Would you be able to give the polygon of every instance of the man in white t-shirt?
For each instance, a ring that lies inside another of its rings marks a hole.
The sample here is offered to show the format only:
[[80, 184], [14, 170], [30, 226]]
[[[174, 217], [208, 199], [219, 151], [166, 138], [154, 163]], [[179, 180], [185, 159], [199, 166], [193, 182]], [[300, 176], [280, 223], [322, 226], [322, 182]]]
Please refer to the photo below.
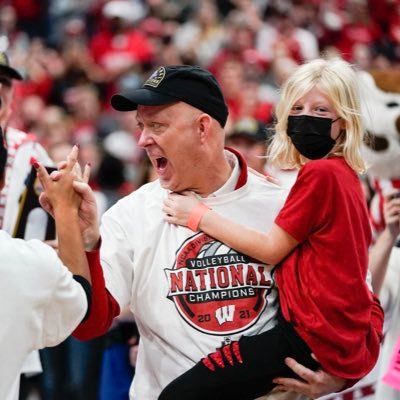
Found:
[[[277, 305], [276, 290], [273, 279], [262, 264], [240, 254], [201, 232], [194, 233], [185, 227], [173, 226], [165, 222], [162, 210], [164, 200], [170, 191], [178, 192], [190, 190], [196, 193], [211, 207], [257, 229], [268, 230], [284, 201], [288, 191], [254, 174], [249, 174], [244, 159], [240, 154], [224, 150], [224, 127], [229, 113], [218, 83], [209, 72], [197, 67], [180, 65], [160, 67], [146, 80], [141, 89], [113, 96], [112, 106], [119, 111], [137, 110], [136, 116], [141, 133], [138, 144], [147, 152], [159, 179], [143, 186], [121, 200], [104, 214], [100, 233], [95, 221], [96, 212], [90, 191], [84, 192], [81, 212], [86, 211], [83, 232], [91, 273], [93, 291], [92, 308], [89, 317], [75, 332], [76, 337], [84, 340], [105, 333], [115, 316], [127, 305], [133, 313], [141, 335], [135, 376], [129, 398], [137, 400], [156, 400], [165, 386], [176, 377], [191, 367], [203, 356], [221, 345], [236, 340], [243, 335], [253, 335], [268, 330], [276, 324]], [[289, 364], [305, 381], [297, 380], [287, 388], [309, 396], [338, 390], [345, 384], [322, 371], [314, 372], [303, 367], [291, 360]], [[42, 194], [40, 202], [48, 209], [47, 198]], [[271, 394], [269, 398], [274, 399], [277, 394]], [[283, 395], [282, 399], [293, 398]]]

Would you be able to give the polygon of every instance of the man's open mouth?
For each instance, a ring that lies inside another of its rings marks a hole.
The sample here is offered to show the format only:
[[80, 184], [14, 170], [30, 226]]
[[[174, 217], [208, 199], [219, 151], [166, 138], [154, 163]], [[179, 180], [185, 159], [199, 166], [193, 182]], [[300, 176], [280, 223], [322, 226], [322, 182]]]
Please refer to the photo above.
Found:
[[165, 168], [167, 164], [167, 159], [164, 157], [159, 157], [161, 158], [157, 158], [156, 161], [157, 170], [161, 170], [165, 169]]

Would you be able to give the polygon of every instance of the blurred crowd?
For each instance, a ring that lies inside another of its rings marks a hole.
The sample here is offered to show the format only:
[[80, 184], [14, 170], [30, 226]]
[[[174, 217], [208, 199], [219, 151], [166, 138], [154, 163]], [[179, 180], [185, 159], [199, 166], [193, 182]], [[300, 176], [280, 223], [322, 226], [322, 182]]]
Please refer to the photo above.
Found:
[[115, 113], [109, 106], [110, 96], [114, 93], [139, 86], [156, 66], [166, 64], [196, 64], [213, 71], [222, 86], [230, 109], [227, 135], [241, 119], [250, 117], [264, 124], [271, 124], [280, 84], [296, 65], [324, 54], [340, 54], [363, 69], [397, 66], [400, 60], [400, 2], [396, 0], [252, 0], [79, 0], [0, 0], [0, 51], [6, 50], [13, 66], [23, 74], [24, 80], [16, 84], [14, 113], [9, 125], [34, 134], [56, 162], [62, 159], [71, 144], [80, 143], [82, 162], [91, 161], [93, 173], [93, 184], [106, 193], [103, 207], [148, 179], [148, 165], [136, 143], [137, 134], [132, 113]]
[[[24, 79], [14, 83], [14, 105], [9, 125], [24, 132], [33, 133], [55, 163], [64, 159], [74, 144], [79, 144], [81, 164], [91, 163], [92, 170], [91, 184], [97, 193], [102, 213], [120, 198], [153, 178], [151, 167], [143, 151], [137, 145], [138, 134], [134, 113], [117, 113], [110, 106], [109, 100], [112, 94], [141, 86], [151, 71], [160, 65], [173, 64], [199, 65], [213, 72], [220, 83], [229, 106], [229, 116], [226, 132], [228, 145], [240, 149], [248, 160], [250, 166], [261, 173], [265, 172], [265, 163], [259, 156], [265, 154], [265, 142], [270, 132], [267, 128], [273, 123], [274, 107], [278, 99], [280, 85], [298, 64], [321, 56], [340, 56], [364, 70], [400, 67], [400, 0], [110, 0], [0, 0], [0, 52], [7, 52], [11, 65], [21, 73]], [[90, 379], [98, 385], [100, 373], [97, 368]], [[104, 342], [94, 348], [97, 355], [104, 346]]]

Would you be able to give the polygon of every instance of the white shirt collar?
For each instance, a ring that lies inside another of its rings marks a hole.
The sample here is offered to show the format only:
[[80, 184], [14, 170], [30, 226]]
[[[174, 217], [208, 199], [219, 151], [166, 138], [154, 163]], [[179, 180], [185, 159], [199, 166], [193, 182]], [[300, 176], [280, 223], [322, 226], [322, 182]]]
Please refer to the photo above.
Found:
[[218, 189], [213, 193], [210, 196], [214, 197], [220, 195], [224, 194], [229, 193], [235, 190], [238, 181], [240, 176], [240, 172], [239, 163], [237, 157], [232, 153], [226, 150], [225, 151], [225, 156], [232, 168], [232, 171], [230, 176], [223, 186]]

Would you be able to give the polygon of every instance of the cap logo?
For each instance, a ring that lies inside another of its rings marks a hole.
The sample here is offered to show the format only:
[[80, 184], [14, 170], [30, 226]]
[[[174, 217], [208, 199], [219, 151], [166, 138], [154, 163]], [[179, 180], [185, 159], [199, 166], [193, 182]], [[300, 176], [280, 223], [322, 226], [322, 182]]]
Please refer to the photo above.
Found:
[[148, 78], [144, 84], [144, 86], [158, 87], [161, 82], [165, 77], [166, 72], [164, 67], [160, 67]]

